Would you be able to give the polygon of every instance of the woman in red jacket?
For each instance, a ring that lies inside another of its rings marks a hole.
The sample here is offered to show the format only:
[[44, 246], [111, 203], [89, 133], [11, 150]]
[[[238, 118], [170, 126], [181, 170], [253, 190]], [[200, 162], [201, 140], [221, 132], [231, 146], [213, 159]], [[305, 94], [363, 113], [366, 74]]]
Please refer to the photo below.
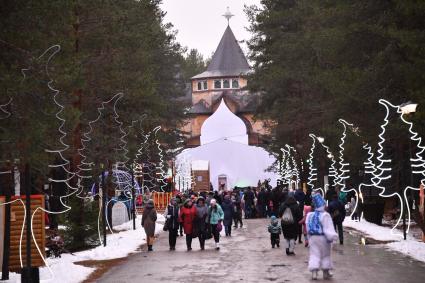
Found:
[[190, 251], [192, 250], [191, 246], [193, 233], [193, 223], [195, 219], [196, 215], [196, 209], [191, 199], [187, 199], [184, 204], [182, 208], [180, 210], [179, 216], [179, 220], [183, 225], [184, 231], [186, 235], [186, 238], [187, 250]]

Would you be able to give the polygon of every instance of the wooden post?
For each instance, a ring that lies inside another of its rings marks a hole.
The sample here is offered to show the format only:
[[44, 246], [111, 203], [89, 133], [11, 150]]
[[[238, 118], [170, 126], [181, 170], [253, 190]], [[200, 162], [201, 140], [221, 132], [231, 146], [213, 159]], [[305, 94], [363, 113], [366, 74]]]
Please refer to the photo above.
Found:
[[25, 174], [24, 172], [25, 180], [25, 195], [26, 199], [25, 203], [26, 215], [25, 219], [26, 225], [26, 266], [22, 267], [21, 280], [22, 283], [39, 283], [39, 272], [38, 267], [32, 267], [32, 263], [31, 244], [32, 235], [31, 230], [32, 230], [31, 215], [31, 180], [30, 167], [28, 163], [25, 166]]
[[10, 240], [11, 212], [11, 208], [9, 203], [11, 198], [12, 191], [14, 187], [14, 173], [13, 166], [9, 166], [10, 168], [10, 179], [9, 186], [5, 190], [5, 203], [6, 201], [5, 210], [5, 222], [4, 237], [3, 248], [4, 246], [3, 253], [2, 276], [1, 280], [9, 280], [9, 267], [10, 245]]
[[102, 189], [102, 214], [103, 242], [103, 246], [107, 247], [106, 246], [107, 242], [106, 244], [107, 239], [106, 234], [106, 214], [107, 210], [106, 203], [106, 195], [107, 193], [105, 181], [105, 173], [103, 165], [102, 167], [101, 179]]
[[134, 167], [132, 163], [130, 170], [131, 170], [131, 178], [132, 188], [131, 186], [132, 200], [131, 209], [133, 221], [133, 230], [136, 230], [136, 216], [135, 195], [135, 191], [134, 174]]

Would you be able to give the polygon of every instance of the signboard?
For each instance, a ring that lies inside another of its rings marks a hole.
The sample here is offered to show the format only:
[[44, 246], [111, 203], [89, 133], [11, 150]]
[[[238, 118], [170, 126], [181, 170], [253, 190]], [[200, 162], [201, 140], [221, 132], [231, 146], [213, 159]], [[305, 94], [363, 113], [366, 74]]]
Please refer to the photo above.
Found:
[[114, 227], [122, 224], [129, 221], [128, 211], [127, 207], [124, 203], [120, 202], [117, 202], [113, 205], [112, 210], [112, 227]]

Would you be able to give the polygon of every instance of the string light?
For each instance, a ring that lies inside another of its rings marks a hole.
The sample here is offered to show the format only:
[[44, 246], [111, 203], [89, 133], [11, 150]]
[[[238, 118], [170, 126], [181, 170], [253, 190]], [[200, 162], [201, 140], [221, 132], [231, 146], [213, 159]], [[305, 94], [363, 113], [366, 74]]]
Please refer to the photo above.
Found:
[[343, 125], [343, 132], [341, 137], [341, 141], [339, 145], [340, 150], [339, 153], [339, 163], [340, 167], [339, 171], [340, 173], [337, 179], [337, 183], [340, 187], [342, 192], [348, 193], [350, 192], [354, 192], [356, 200], [355, 209], [351, 212], [350, 217], [354, 214], [358, 205], [359, 200], [361, 200], [359, 197], [359, 192], [354, 188], [346, 190], [346, 180], [349, 179], [349, 175], [346, 174], [351, 170], [344, 168], [349, 166], [350, 164], [344, 160], [344, 153], [345, 149], [344, 146], [347, 135], [347, 128], [350, 128], [354, 134], [358, 135], [358, 128], [354, 127], [354, 125], [350, 123], [343, 119], [340, 119], [337, 121]]
[[375, 173], [372, 180], [375, 186], [381, 189], [380, 196], [388, 198], [389, 197], [398, 197], [400, 201], [400, 215], [395, 225], [391, 231], [392, 234], [402, 236], [400, 233], [394, 233], [394, 231], [400, 223], [404, 213], [404, 206], [406, 206], [408, 219], [406, 234], [409, 232], [411, 221], [411, 214], [407, 196], [407, 190], [420, 190], [412, 186], [406, 186], [403, 191], [403, 197], [397, 192], [390, 194], [386, 194], [386, 187], [379, 185], [385, 180], [389, 180], [391, 177], [391, 159], [384, 158], [384, 149], [383, 144], [385, 140], [384, 136], [386, 128], [389, 123], [390, 108], [395, 109], [397, 114], [399, 114], [401, 121], [409, 126], [409, 132], [412, 136], [409, 139], [417, 143], [416, 144], [418, 151], [415, 158], [410, 157], [412, 174], [416, 174], [421, 175], [421, 184], [424, 185], [425, 170], [425, 162], [421, 154], [423, 154], [425, 148], [421, 144], [421, 139], [413, 129], [413, 123], [406, 120], [400, 106], [393, 105], [388, 101], [380, 98], [379, 103], [385, 107], [386, 111], [384, 122], [381, 126], [381, 132], [379, 135], [378, 150], [378, 154], [377, 158], [378, 162], [377, 169], [378, 173]]
[[163, 185], [160, 185], [160, 189], [163, 193], [165, 191], [164, 188], [166, 185], [165, 179], [164, 162], [163, 157], [164, 159], [163, 151], [161, 148], [161, 146], [158, 139], [155, 137], [157, 137], [157, 133], [161, 128], [161, 126], [159, 126], [154, 129], [155, 142], [157, 146], [159, 159], [159, 166], [156, 166], [156, 167], [159, 171], [158, 173], [160, 177], [158, 178], [158, 182]]
[[[329, 145], [328, 147], [325, 143], [324, 145], [324, 139], [321, 143], [320, 141], [319, 142], [324, 149], [326, 150], [327, 156], [331, 161], [331, 164], [329, 170], [329, 174], [328, 176], [332, 178], [333, 186], [336, 186], [337, 182], [338, 172], [336, 166], [336, 161], [334, 157], [334, 156], [330, 150]], [[318, 138], [316, 137], [318, 140], [319, 140]]]
[[[375, 165], [373, 161], [374, 155], [372, 149], [372, 148], [369, 144], [365, 143], [362, 148], [367, 151], [367, 156], [368, 156], [366, 160], [363, 164], [365, 169], [364, 174], [369, 174], [372, 179], [377, 170]], [[374, 189], [375, 185], [370, 178], [370, 183], [366, 183], [362, 182], [359, 186], [359, 196], [363, 204], [363, 188], [366, 187], [370, 187]], [[353, 210], [354, 211], [356, 211], [358, 205], [357, 201], [356, 204]], [[363, 210], [360, 216], [360, 218], [362, 218], [363, 212]]]
[[325, 193], [324, 190], [321, 188], [314, 188], [314, 182], [317, 182], [317, 168], [315, 168], [313, 163], [314, 159], [314, 151], [316, 147], [316, 136], [313, 134], [309, 134], [313, 141], [310, 151], [309, 158], [309, 170], [308, 181], [308, 185], [312, 190], [313, 192], [320, 191], [324, 197]]

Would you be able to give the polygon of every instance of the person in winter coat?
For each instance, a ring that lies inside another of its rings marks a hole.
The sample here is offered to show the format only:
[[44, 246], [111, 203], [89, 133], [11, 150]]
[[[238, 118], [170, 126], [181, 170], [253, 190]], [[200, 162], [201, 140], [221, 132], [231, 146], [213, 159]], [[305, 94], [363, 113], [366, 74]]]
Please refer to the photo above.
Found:
[[245, 219], [254, 217], [253, 216], [253, 211], [254, 205], [255, 195], [250, 186], [246, 191], [244, 195], [245, 214]]
[[280, 247], [280, 240], [281, 226], [276, 216], [273, 215], [271, 218], [271, 222], [268, 226], [268, 231], [270, 234], [270, 236], [272, 248], [275, 248], [275, 246]]
[[203, 197], [199, 197], [196, 204], [195, 209], [196, 207], [196, 216], [194, 224], [194, 229], [198, 231], [197, 232], [201, 250], [204, 250], [205, 246], [206, 232], [206, 220], [208, 213], [208, 208], [205, 203], [205, 199]]
[[306, 220], [308, 213], [310, 213], [312, 209], [312, 207], [308, 205], [305, 205], [303, 211], [303, 217], [300, 221], [299, 224], [303, 225], [302, 226], [303, 233], [304, 237], [305, 247], [308, 247], [308, 238], [306, 224]]
[[242, 206], [241, 199], [238, 192], [237, 192], [233, 194], [232, 199], [234, 209], [233, 218], [234, 224], [234, 228], [238, 228], [238, 224], [240, 224], [241, 229], [243, 227], [242, 214]]
[[220, 195], [218, 191], [214, 191], [214, 193], [213, 197], [216, 201], [217, 203], [221, 205], [222, 201], [222, 198], [221, 193]]
[[258, 193], [257, 198], [257, 207], [258, 215], [261, 219], [262, 218], [266, 216], [267, 206], [267, 195], [265, 189], [266, 188], [261, 188], [261, 191]]
[[[294, 196], [299, 205], [301, 211], [304, 211], [304, 205], [306, 196], [302, 188], [300, 187], [295, 191]], [[298, 243], [301, 244], [302, 242], [302, 224], [299, 224], [298, 229]]]
[[271, 189], [267, 188], [265, 192], [266, 204], [266, 215], [267, 217], [271, 217], [272, 215], [272, 209], [273, 205], [271, 195]]
[[294, 251], [295, 247], [295, 242], [297, 238], [299, 221], [302, 219], [302, 213], [297, 202], [294, 197], [288, 197], [285, 203], [283, 203], [279, 209], [279, 217], [281, 217], [282, 231], [287, 243], [286, 254], [289, 255], [295, 255]]
[[223, 226], [224, 224], [225, 231], [225, 235], [230, 237], [231, 235], [231, 230], [233, 217], [234, 211], [234, 206], [230, 198], [230, 195], [225, 195], [222, 203], [222, 207], [224, 215]]
[[191, 246], [193, 235], [192, 236], [193, 230], [193, 223], [195, 219], [196, 215], [196, 209], [191, 199], [189, 197], [185, 202], [183, 206], [180, 210], [179, 216], [179, 220], [183, 225], [184, 232], [186, 235], [186, 240], [187, 250], [190, 251], [192, 250]]
[[332, 218], [335, 230], [338, 231], [339, 239], [340, 244], [343, 245], [343, 225], [342, 225], [345, 218], [345, 207], [343, 203], [339, 200], [337, 195], [333, 195], [333, 200], [329, 203], [328, 210], [328, 211]]
[[310, 272], [312, 272], [312, 279], [317, 280], [319, 269], [323, 270], [324, 279], [329, 279], [332, 275], [329, 271], [333, 269], [333, 265], [331, 257], [331, 245], [338, 237], [335, 231], [330, 214], [325, 211], [325, 207], [326, 203], [320, 194], [314, 194], [312, 198], [314, 207], [314, 212], [307, 213], [306, 224], [309, 241], [309, 260], [308, 267]]
[[169, 242], [170, 250], [173, 251], [175, 250], [177, 235], [178, 237], [179, 223], [179, 206], [177, 202], [176, 198], [172, 198], [164, 213], [164, 217], [165, 217], [168, 224], [169, 238]]
[[219, 245], [220, 231], [219, 226], [221, 226], [221, 224], [224, 218], [224, 214], [222, 209], [220, 205], [218, 204], [217, 203], [215, 199], [211, 199], [210, 206], [208, 210], [208, 215], [206, 221], [207, 224], [211, 225], [211, 231], [215, 240], [216, 250], [220, 249]]
[[154, 201], [150, 198], [146, 203], [143, 211], [141, 224], [144, 229], [148, 246], [148, 251], [153, 251], [152, 247], [153, 247], [154, 238], [155, 230], [155, 226], [157, 218], [157, 214], [154, 205]]
[[[176, 198], [177, 205], [179, 206], [179, 210], [183, 205], [183, 200], [181, 195], [177, 195]], [[181, 222], [179, 222], [179, 232], [180, 236], [183, 236], [183, 226]]]
[[338, 195], [336, 189], [332, 187], [330, 187], [326, 192], [325, 196], [325, 200], [329, 202], [333, 200], [334, 196], [337, 196]]

